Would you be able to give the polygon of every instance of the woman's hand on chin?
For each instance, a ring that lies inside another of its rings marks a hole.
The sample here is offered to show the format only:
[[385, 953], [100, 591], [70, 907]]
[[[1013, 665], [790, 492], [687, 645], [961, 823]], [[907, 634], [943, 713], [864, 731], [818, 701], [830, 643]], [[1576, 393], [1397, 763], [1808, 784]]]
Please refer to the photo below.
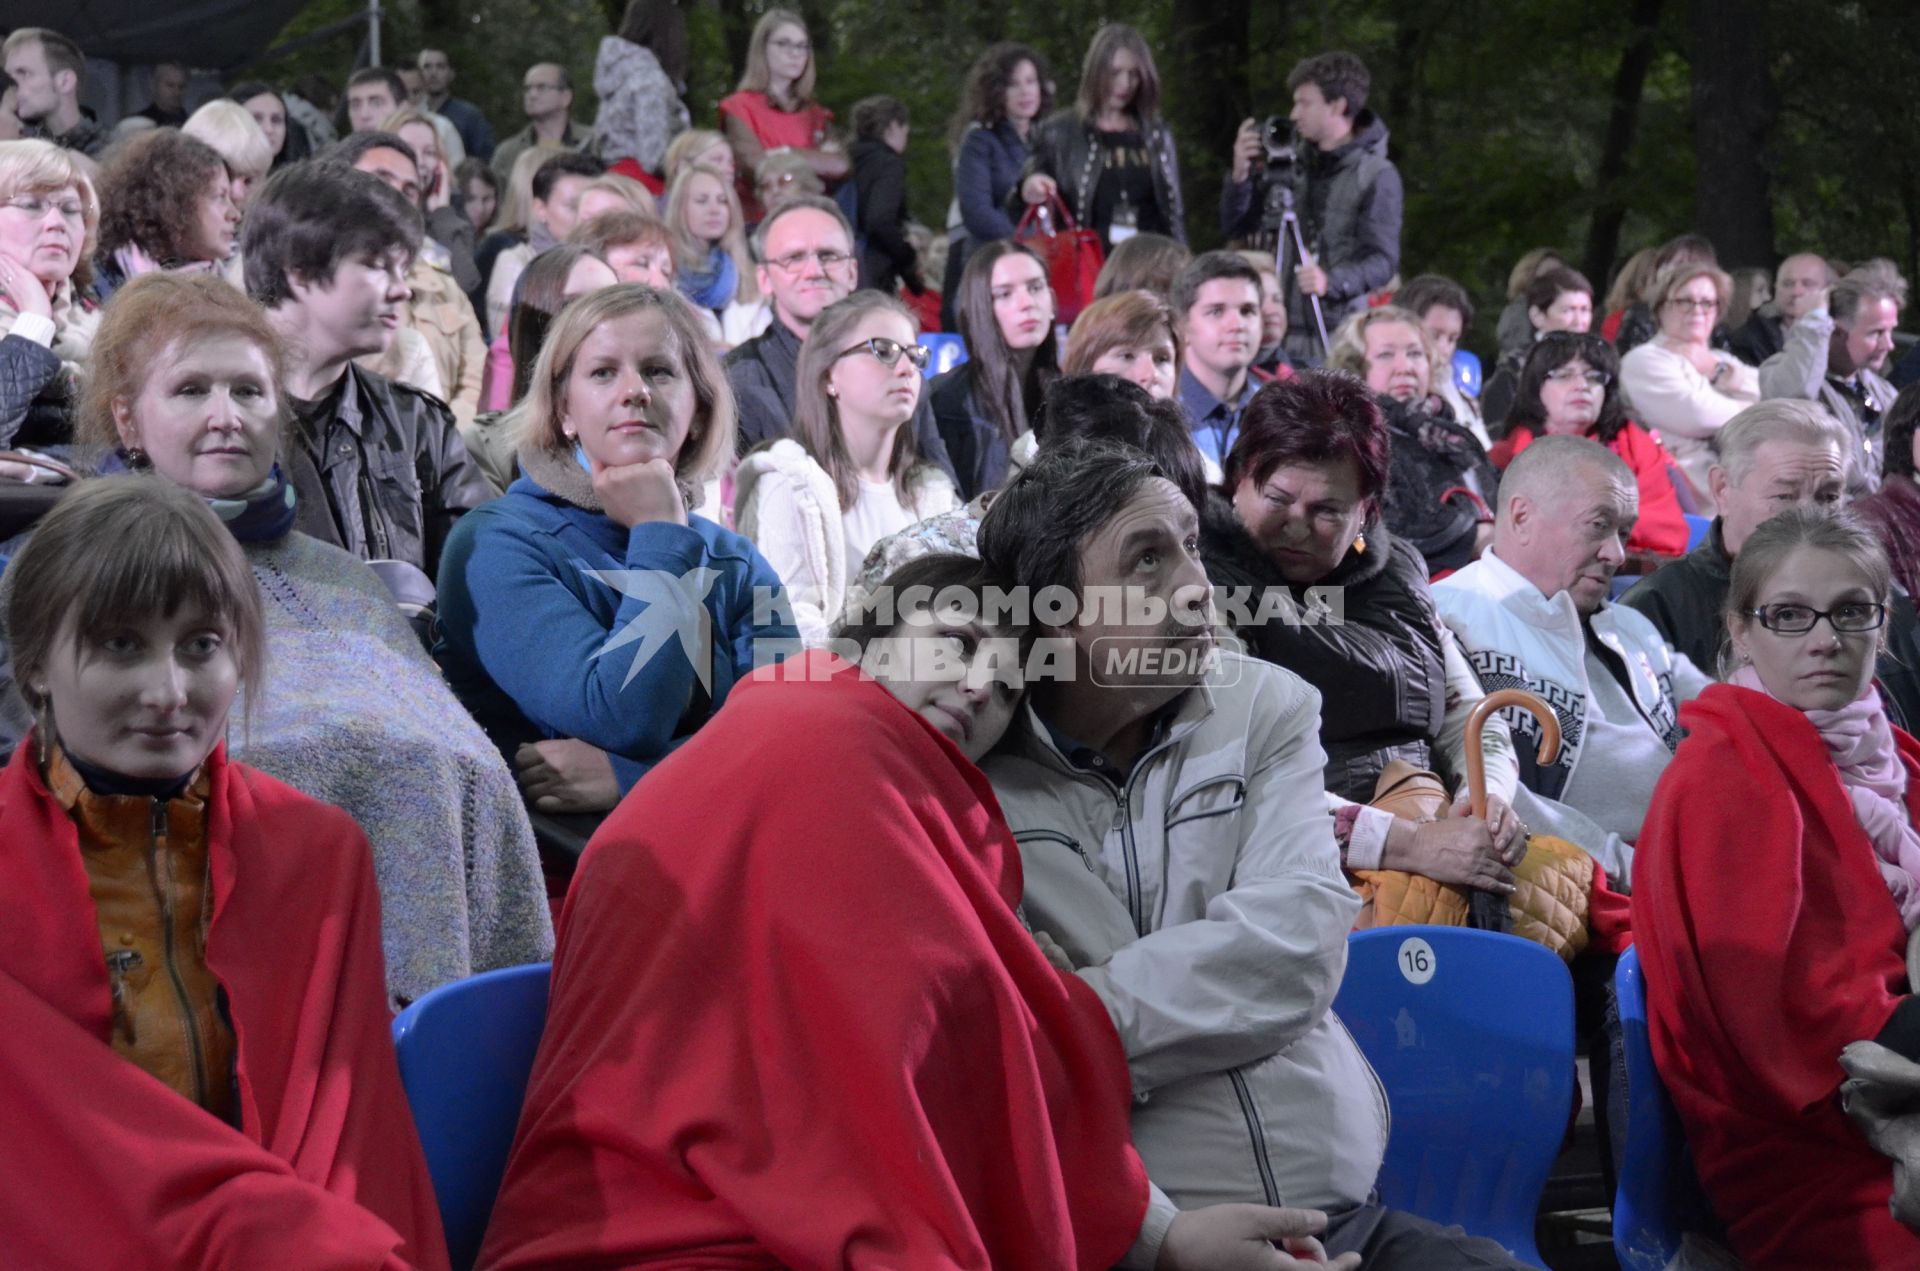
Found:
[[520, 745], [514, 757], [516, 777], [525, 797], [537, 811], [560, 814], [607, 812], [616, 806], [621, 795], [608, 752], [577, 739], [554, 739]]
[[670, 522], [684, 525], [688, 524], [688, 512], [678, 486], [672, 463], [664, 458], [654, 458], [639, 463], [607, 467], [593, 461], [592, 484], [608, 516], [626, 528], [649, 522]]
[[0, 253], [0, 292], [5, 294], [0, 298], [18, 313], [35, 315], [48, 318], [52, 317], [51, 301], [46, 287], [39, 277], [23, 262], [8, 254]]

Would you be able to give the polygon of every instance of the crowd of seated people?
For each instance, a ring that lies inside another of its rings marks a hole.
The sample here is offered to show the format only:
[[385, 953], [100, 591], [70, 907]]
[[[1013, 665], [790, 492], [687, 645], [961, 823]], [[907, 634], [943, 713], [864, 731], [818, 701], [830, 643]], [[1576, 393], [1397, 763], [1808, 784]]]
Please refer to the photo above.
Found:
[[[1132, 27], [1102, 26], [1061, 109], [1040, 54], [1010, 42], [980, 55], [952, 129], [955, 198], [946, 270], [906, 245], [904, 106], [863, 100], [853, 141], [817, 93], [809, 20], [780, 8], [759, 18], [738, 89], [703, 119], [685, 103], [686, 24], [667, 0], [635, 0], [601, 50], [600, 119], [581, 124], [564, 66], [527, 68], [524, 128], [498, 145], [441, 51], [351, 76], [336, 140], [305, 96], [254, 82], [188, 110], [178, 93], [111, 133], [81, 112], [79, 50], [38, 27], [4, 42], [23, 137], [0, 148], [0, 833], [2, 1049], [25, 1091], [0, 1225], [27, 1265], [290, 1265], [445, 1266], [448, 1254], [387, 1034], [392, 1012], [476, 972], [553, 959], [550, 1011], [481, 1265], [559, 1267], [723, 1259], [810, 1266], [1517, 1267], [1494, 1242], [1379, 1202], [1393, 1107], [1335, 1010], [1351, 930], [1397, 922], [1475, 923], [1541, 941], [1569, 960], [1586, 1026], [1616, 956], [1641, 939], [1654, 1050], [1710, 1203], [1747, 1266], [1906, 1266], [1920, 1240], [1889, 1205], [1896, 1165], [1840, 1111], [1841, 1049], [1865, 1041], [1920, 1064], [1906, 944], [1920, 917], [1920, 687], [1918, 389], [1894, 390], [1906, 282], [1892, 264], [1799, 253], [1738, 290], [1705, 238], [1683, 234], [1589, 280], [1548, 247], [1514, 265], [1483, 391], [1453, 373], [1491, 296], [1400, 264], [1401, 188], [1357, 58], [1310, 57], [1289, 76], [1300, 172], [1269, 172], [1254, 120], [1233, 139], [1219, 250], [1194, 250], [1154, 51]], [[1095, 231], [1105, 266], [1081, 295], [1015, 229], [1030, 208]], [[1280, 268], [1257, 211], [1274, 179], [1295, 179], [1317, 258]], [[1467, 736], [1477, 706], [1503, 688], [1540, 698], [1562, 737], [1549, 759], [1535, 715], [1507, 706]], [[937, 376], [922, 334], [944, 309], [966, 358]], [[1579, 904], [1538, 911], [1542, 852]], [[45, 1198], [86, 1190], [98, 1213], [75, 1225]], [[560, 848], [553, 818], [582, 818], [592, 844]], [[1422, 910], [1379, 881], [1397, 874], [1439, 898]]]

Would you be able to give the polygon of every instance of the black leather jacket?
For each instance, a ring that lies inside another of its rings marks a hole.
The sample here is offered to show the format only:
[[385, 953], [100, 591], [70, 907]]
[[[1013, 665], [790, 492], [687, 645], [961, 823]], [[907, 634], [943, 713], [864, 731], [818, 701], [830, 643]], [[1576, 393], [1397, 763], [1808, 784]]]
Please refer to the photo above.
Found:
[[[1059, 186], [1062, 199], [1080, 227], [1099, 231], [1104, 241], [1107, 227], [1093, 223], [1094, 200], [1101, 174], [1101, 154], [1093, 127], [1072, 108], [1056, 113], [1034, 130], [1032, 144], [1022, 172], [1007, 197], [1006, 208], [1016, 222], [1026, 209], [1019, 189], [1026, 178], [1039, 173], [1053, 177]], [[1152, 162], [1153, 185], [1159, 209], [1170, 228], [1170, 236], [1185, 243], [1184, 208], [1172, 131], [1164, 120], [1156, 118], [1141, 127]]]
[[[1326, 788], [1344, 798], [1368, 802], [1387, 760], [1400, 757], [1423, 767], [1431, 766], [1431, 748], [1445, 724], [1446, 680], [1438, 617], [1427, 586], [1425, 565], [1418, 552], [1377, 524], [1330, 574], [1314, 586], [1342, 589], [1342, 622], [1310, 625], [1271, 620], [1236, 629], [1251, 654], [1295, 672], [1322, 692], [1326, 707], [1321, 714], [1321, 742], [1327, 754]], [[1257, 613], [1265, 591], [1283, 589], [1295, 605], [1304, 605], [1306, 588], [1290, 584], [1243, 528], [1225, 496], [1212, 491], [1202, 515], [1201, 547], [1206, 570], [1216, 588], [1241, 588], [1248, 611]]]
[[491, 499], [492, 490], [462, 443], [449, 407], [437, 398], [350, 364], [339, 404], [322, 437], [301, 439], [316, 463], [325, 488], [334, 529], [332, 537], [361, 559], [406, 560], [434, 577], [447, 533], [459, 515]]

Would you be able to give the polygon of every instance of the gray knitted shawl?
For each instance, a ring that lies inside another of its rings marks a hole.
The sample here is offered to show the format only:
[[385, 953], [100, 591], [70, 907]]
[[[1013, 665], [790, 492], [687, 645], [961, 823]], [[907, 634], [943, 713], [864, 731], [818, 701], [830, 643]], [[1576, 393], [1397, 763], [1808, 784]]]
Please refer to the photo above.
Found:
[[268, 646], [265, 688], [259, 701], [236, 703], [229, 735], [234, 757], [351, 814], [371, 841], [382, 904], [382, 929], [389, 997], [400, 1006], [434, 987], [479, 971], [549, 958], [553, 947], [551, 919], [532, 831], [513, 777], [498, 751], [457, 700], [373, 571], [350, 554], [297, 532], [274, 542], [242, 544], [262, 589]]

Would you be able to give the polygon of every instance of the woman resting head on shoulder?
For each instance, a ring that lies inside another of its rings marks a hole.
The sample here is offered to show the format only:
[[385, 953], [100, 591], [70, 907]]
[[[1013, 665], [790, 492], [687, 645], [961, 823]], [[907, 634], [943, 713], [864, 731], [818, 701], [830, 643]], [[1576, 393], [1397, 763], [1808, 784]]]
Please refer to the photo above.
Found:
[[[258, 701], [266, 656], [260, 591], [239, 546], [198, 495], [165, 480], [146, 477], [84, 482], [49, 514], [9, 567], [6, 631], [35, 730], [1, 775], [0, 1008], [0, 1060], [19, 1083], [0, 1160], [12, 1180], [0, 1207], [11, 1250], [38, 1264], [104, 1265], [127, 1260], [132, 1241], [145, 1265], [195, 1265], [214, 1247], [248, 1265], [284, 1264], [293, 1248], [326, 1249], [339, 1264], [445, 1266], [438, 1214], [395, 1065], [382, 969], [379, 901], [366, 839], [349, 816], [228, 758], [223, 743], [238, 690]], [[76, 1224], [66, 1201], [83, 1185], [90, 1194], [88, 1221]]]
[[[1755, 1267], [1920, 1265], [1920, 1234], [1890, 1213], [1895, 1167], [1849, 1120], [1838, 1098], [1844, 1048], [1872, 1040], [1910, 1061], [1920, 1061], [1920, 1012], [1907, 971], [1912, 934], [1920, 925], [1920, 834], [1915, 830], [1920, 744], [1889, 722], [1873, 677], [1891, 594], [1890, 569], [1880, 545], [1848, 518], [1797, 507], [1774, 516], [1750, 533], [1735, 558], [1727, 600], [1727, 679], [1680, 710], [1687, 736], [1658, 784], [1636, 852], [1633, 927], [1646, 975], [1654, 1057], [1681, 1118], [1708, 1199], [1729, 1221], [1730, 1242], [1744, 1264]], [[1790, 1178], [1778, 1170], [1785, 1152], [1797, 1163]]]
[[[449, 680], [502, 751], [517, 764], [527, 797], [543, 812], [605, 812], [656, 761], [720, 707], [732, 685], [794, 633], [780, 617], [779, 577], [748, 541], [695, 512], [733, 449], [736, 424], [731, 390], [693, 309], [673, 292], [619, 283], [569, 302], [547, 332], [524, 406], [518, 458], [521, 475], [501, 498], [462, 518], [449, 539], [440, 576], [440, 656]], [[711, 625], [688, 625], [695, 606], [704, 606]]]
[[900, 703], [923, 718], [976, 764], [1002, 737], [1024, 695], [1023, 657], [1030, 644], [1024, 629], [986, 623], [987, 585], [977, 558], [938, 552], [911, 561], [891, 573], [851, 619], [837, 627], [834, 650], [886, 686]]

